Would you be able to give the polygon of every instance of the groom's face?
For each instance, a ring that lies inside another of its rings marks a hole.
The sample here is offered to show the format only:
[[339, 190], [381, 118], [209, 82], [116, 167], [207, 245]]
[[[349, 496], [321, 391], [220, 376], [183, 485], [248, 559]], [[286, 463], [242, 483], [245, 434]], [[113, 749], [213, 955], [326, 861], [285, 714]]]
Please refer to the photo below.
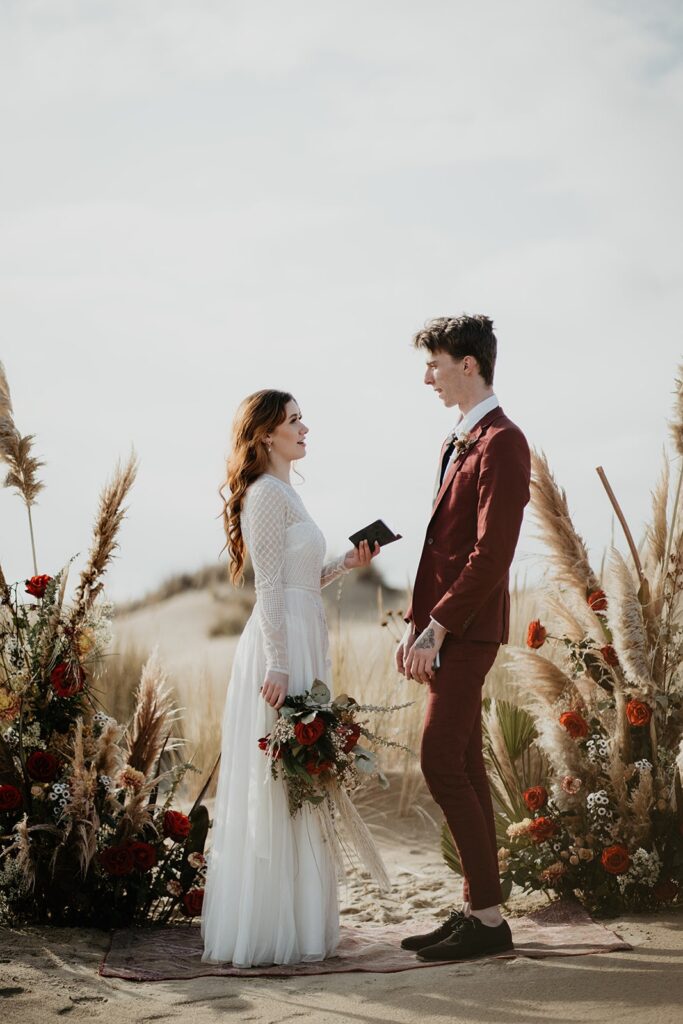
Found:
[[458, 405], [467, 393], [467, 376], [463, 365], [466, 360], [456, 360], [448, 353], [443, 350], [428, 354], [424, 383], [432, 387], [447, 408]]

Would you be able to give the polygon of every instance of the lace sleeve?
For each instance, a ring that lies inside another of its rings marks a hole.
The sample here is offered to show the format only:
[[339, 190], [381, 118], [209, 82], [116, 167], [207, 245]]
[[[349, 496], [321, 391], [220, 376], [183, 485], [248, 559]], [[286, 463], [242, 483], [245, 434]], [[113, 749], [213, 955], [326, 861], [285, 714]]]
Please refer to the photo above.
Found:
[[323, 567], [321, 573], [321, 589], [333, 582], [341, 576], [351, 572], [344, 566], [345, 555], [332, 562], [326, 563]]
[[287, 508], [286, 497], [277, 483], [266, 480], [262, 477], [249, 489], [245, 510], [246, 536], [254, 570], [257, 605], [264, 642], [267, 669], [288, 674], [288, 667], [283, 578]]

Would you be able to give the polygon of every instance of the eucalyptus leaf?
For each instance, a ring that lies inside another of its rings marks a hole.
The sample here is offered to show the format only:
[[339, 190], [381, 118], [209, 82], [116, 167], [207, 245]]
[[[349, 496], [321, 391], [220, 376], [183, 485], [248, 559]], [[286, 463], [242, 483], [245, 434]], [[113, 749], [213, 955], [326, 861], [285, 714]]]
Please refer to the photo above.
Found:
[[330, 691], [326, 684], [320, 680], [315, 680], [311, 688], [310, 693], [313, 700], [317, 703], [321, 704], [329, 702], [331, 696]]

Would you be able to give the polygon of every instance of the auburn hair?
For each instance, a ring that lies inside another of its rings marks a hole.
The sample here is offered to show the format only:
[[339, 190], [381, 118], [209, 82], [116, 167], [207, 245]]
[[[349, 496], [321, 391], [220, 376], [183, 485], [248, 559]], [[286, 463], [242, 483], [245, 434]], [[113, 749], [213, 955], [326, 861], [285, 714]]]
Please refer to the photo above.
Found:
[[[293, 400], [293, 396], [286, 392], [268, 389], [255, 392], [244, 399], [237, 411], [233, 424], [231, 450], [227, 460], [227, 478], [218, 491], [223, 501], [223, 522], [226, 535], [226, 541], [230, 562], [230, 578], [234, 585], [242, 582], [245, 553], [245, 548], [240, 519], [245, 493], [250, 484], [266, 471], [268, 464], [268, 453], [264, 439], [285, 420], [287, 403]], [[226, 485], [230, 493], [227, 499], [224, 493]]]

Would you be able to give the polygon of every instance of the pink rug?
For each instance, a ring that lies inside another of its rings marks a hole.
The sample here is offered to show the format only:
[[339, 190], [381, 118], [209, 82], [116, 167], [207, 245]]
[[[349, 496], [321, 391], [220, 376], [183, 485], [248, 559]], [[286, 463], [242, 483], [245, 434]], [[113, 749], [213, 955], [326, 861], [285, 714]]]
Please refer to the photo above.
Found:
[[[439, 965], [420, 962], [414, 954], [401, 949], [399, 943], [404, 934], [419, 931], [422, 925], [433, 926], [434, 920], [406, 925], [377, 926], [365, 925], [355, 927], [342, 924], [340, 942], [335, 956], [322, 962], [246, 969], [235, 968], [229, 965], [201, 963], [203, 944], [198, 926], [177, 926], [160, 929], [119, 930], [113, 932], [110, 947], [99, 969], [100, 975], [137, 981], [183, 980], [207, 976], [296, 976], [348, 972], [390, 973]], [[510, 920], [515, 949], [498, 955], [498, 958], [572, 956], [628, 950], [633, 948], [614, 932], [591, 919], [577, 902], [556, 902], [528, 916]]]

